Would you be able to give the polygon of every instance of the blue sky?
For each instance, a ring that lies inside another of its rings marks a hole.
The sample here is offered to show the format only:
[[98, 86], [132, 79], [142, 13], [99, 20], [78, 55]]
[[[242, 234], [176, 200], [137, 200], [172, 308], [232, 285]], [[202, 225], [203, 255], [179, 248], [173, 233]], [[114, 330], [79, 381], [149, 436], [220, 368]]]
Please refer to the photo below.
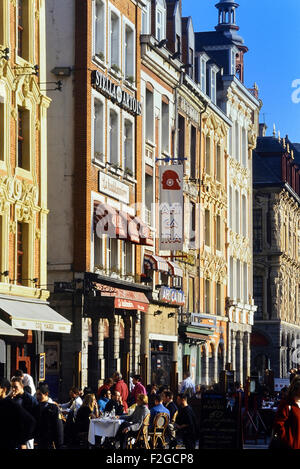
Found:
[[[272, 135], [274, 122], [276, 126], [276, 131], [280, 129], [280, 136], [285, 137], [287, 133], [292, 142], [300, 142], [300, 102], [295, 104], [292, 100], [292, 93], [295, 92], [300, 101], [300, 0], [237, 0], [240, 6], [237, 10], [237, 23], [240, 27], [240, 33], [250, 51], [245, 56], [245, 85], [250, 88], [256, 82], [259, 88], [259, 97], [264, 103], [260, 116], [260, 122], [265, 121], [268, 127], [267, 135]], [[215, 6], [218, 0], [182, 0], [183, 10], [183, 16], [192, 16], [194, 31], [212, 31], [217, 23], [217, 10]], [[293, 80], [299, 80], [296, 88], [292, 88]]]

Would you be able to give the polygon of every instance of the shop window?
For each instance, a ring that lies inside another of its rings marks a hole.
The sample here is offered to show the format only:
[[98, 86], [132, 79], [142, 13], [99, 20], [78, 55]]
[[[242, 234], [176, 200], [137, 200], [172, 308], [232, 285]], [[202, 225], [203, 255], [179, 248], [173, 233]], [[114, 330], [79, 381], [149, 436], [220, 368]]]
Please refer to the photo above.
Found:
[[133, 130], [133, 124], [131, 120], [125, 119], [124, 122], [124, 149], [123, 162], [125, 171], [127, 171], [132, 177], [134, 174], [134, 150], [133, 145], [134, 147]]
[[18, 107], [18, 131], [17, 142], [18, 140], [17, 161], [18, 167], [23, 169], [30, 170], [30, 113], [28, 110]]
[[28, 61], [29, 61], [29, 10], [30, 6], [29, 4], [29, 0], [17, 0], [17, 55]]
[[125, 61], [124, 68], [125, 75], [125, 79], [132, 81], [134, 81], [135, 77], [134, 60], [134, 42], [135, 36], [134, 31], [130, 26], [126, 24], [125, 27], [125, 45], [124, 43], [125, 51], [124, 57]]
[[104, 162], [104, 146], [105, 148], [104, 139], [104, 105], [102, 101], [95, 98], [94, 101], [94, 124], [93, 128], [94, 138], [94, 160], [100, 162]]
[[105, 36], [106, 38], [105, 31], [105, 3], [101, 0], [96, 0], [95, 4], [94, 15], [94, 55], [98, 56], [103, 62], [105, 59]]

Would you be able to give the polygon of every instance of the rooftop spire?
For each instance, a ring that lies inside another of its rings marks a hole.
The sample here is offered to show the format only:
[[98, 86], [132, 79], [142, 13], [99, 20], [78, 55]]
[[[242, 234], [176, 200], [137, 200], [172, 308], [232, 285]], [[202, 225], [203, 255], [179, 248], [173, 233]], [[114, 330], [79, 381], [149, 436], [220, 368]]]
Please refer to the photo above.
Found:
[[242, 38], [236, 32], [240, 29], [236, 24], [236, 10], [240, 5], [234, 1], [230, 0], [221, 0], [215, 5], [218, 10], [218, 25], [214, 28], [218, 31], [223, 31], [226, 36], [232, 39], [232, 41], [238, 44], [243, 44], [244, 42]]

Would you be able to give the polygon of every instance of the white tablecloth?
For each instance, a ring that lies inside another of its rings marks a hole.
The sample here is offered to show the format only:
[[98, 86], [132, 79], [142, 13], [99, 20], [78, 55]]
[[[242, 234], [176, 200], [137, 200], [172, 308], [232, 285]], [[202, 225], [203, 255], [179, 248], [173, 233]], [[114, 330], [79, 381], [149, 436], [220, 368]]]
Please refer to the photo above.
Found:
[[88, 439], [89, 443], [93, 445], [95, 444], [95, 436], [100, 436], [104, 438], [107, 437], [115, 437], [116, 434], [123, 420], [118, 419], [104, 418], [100, 419], [91, 419], [90, 421]]

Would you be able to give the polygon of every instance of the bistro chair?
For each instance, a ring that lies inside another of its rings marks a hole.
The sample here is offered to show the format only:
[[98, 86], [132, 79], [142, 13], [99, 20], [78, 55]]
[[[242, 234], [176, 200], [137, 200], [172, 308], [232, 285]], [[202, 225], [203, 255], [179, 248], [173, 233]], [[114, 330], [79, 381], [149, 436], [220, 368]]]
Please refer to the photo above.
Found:
[[151, 440], [153, 450], [154, 449], [156, 449], [159, 440], [161, 441], [163, 448], [166, 448], [166, 444], [165, 435], [169, 422], [169, 417], [167, 413], [159, 413], [155, 416], [153, 424], [153, 432], [149, 433]]
[[128, 440], [127, 445], [127, 449], [132, 449], [134, 444], [135, 449], [137, 447], [141, 447], [143, 444], [145, 447], [145, 449], [150, 449], [148, 431], [150, 419], [150, 412], [145, 418], [141, 427], [139, 430], [135, 440], [135, 443], [133, 443], [134, 439], [134, 437], [130, 437]]

